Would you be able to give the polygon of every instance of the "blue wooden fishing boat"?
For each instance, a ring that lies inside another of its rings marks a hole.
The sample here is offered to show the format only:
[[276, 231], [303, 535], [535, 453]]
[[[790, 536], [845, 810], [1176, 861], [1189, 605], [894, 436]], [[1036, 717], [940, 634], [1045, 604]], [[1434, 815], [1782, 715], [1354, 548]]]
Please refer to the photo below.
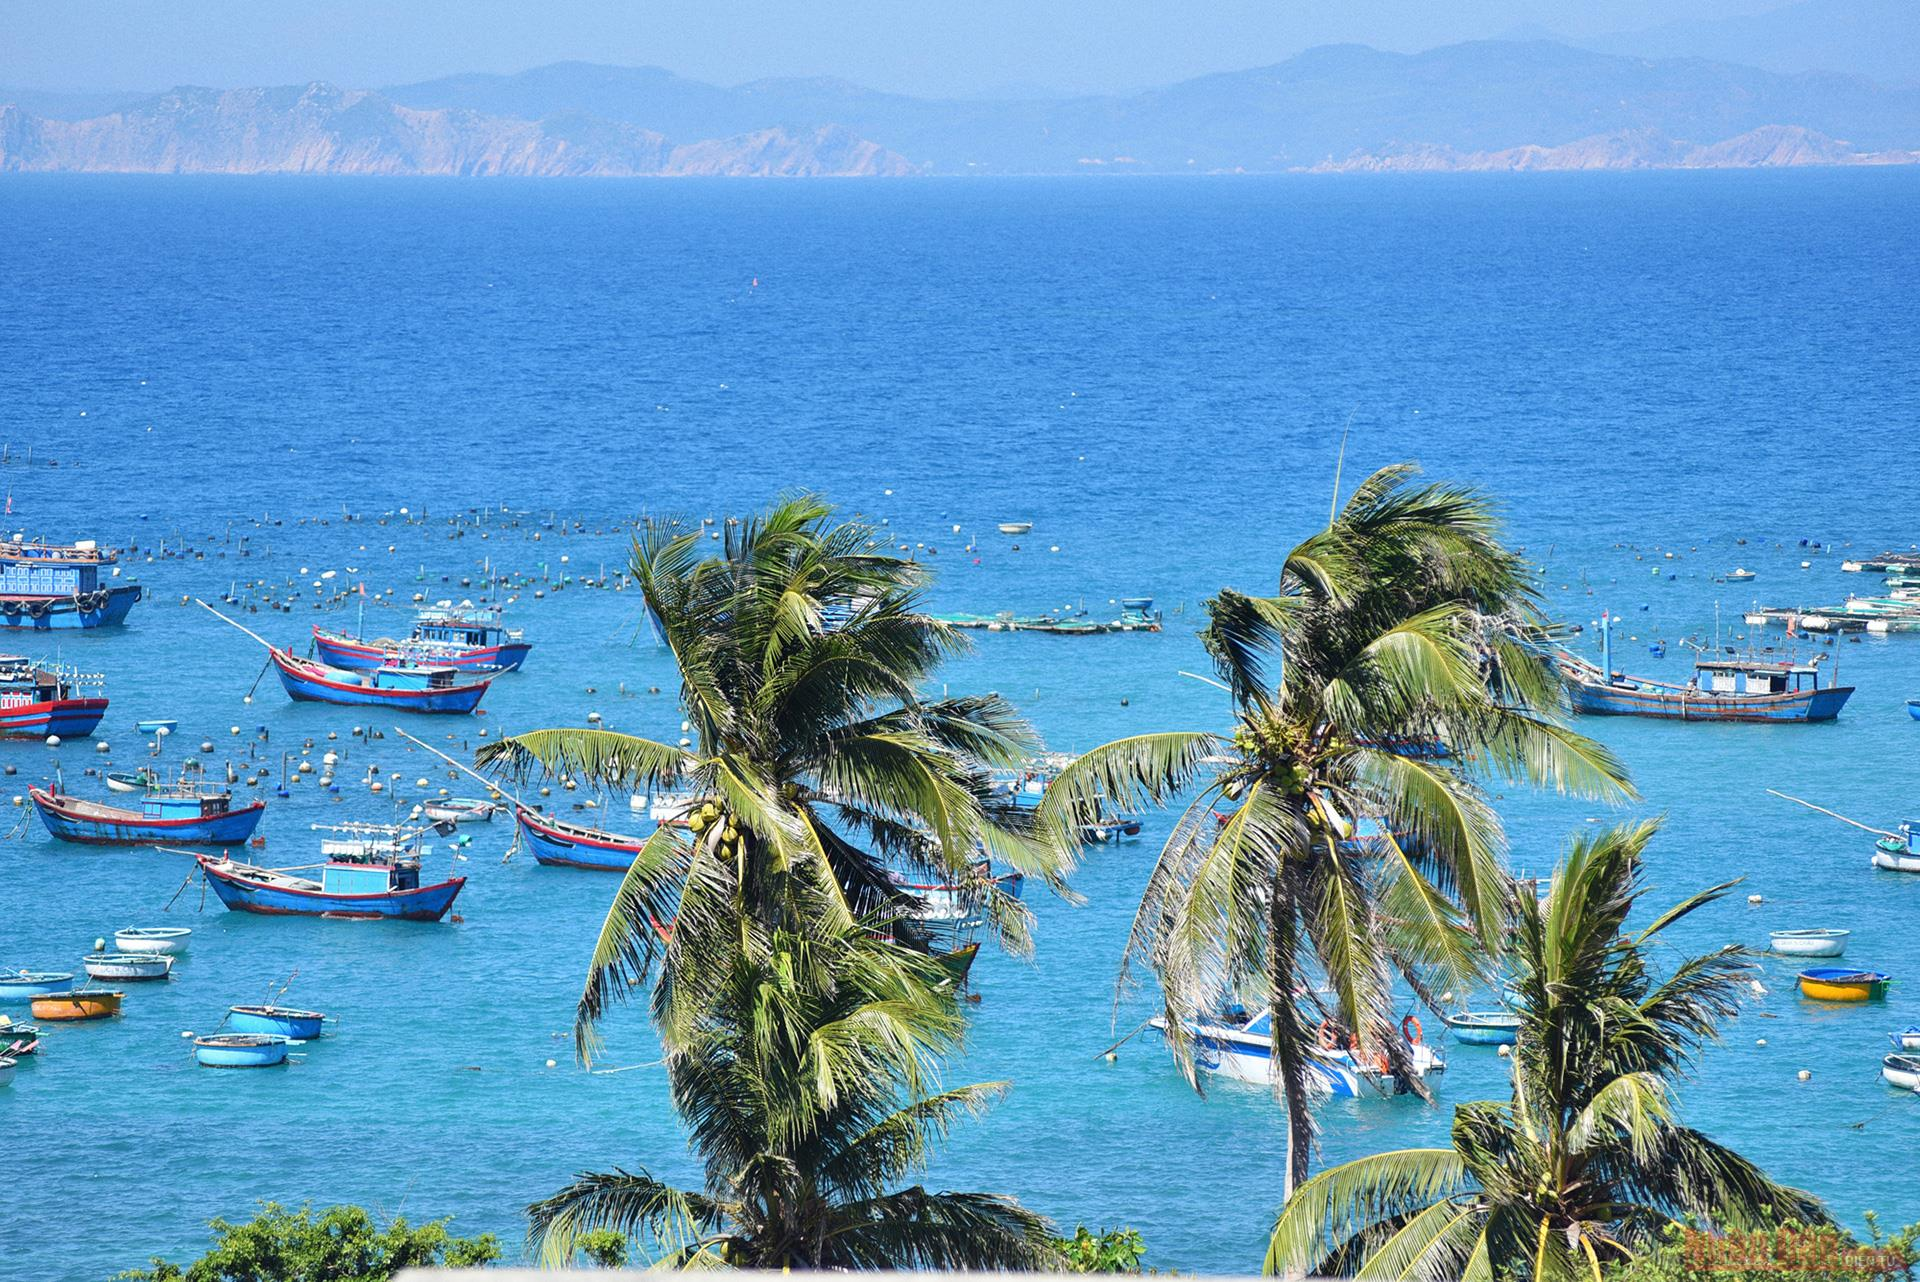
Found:
[[290, 1039], [281, 1035], [258, 1033], [232, 1032], [199, 1037], [194, 1040], [195, 1058], [204, 1067], [269, 1067], [283, 1064], [287, 1059]]
[[315, 626], [313, 632], [317, 655], [328, 664], [346, 670], [368, 670], [403, 661], [495, 673], [516, 670], [524, 664], [532, 648], [519, 631], [505, 627], [498, 607], [477, 607], [443, 602], [421, 613], [408, 637], [367, 639]]
[[644, 839], [598, 830], [556, 818], [519, 805], [514, 813], [520, 834], [536, 861], [542, 865], [568, 867], [623, 873], [629, 869], [644, 843]]
[[87, 844], [121, 844], [237, 845], [246, 842], [257, 828], [266, 804], [259, 800], [234, 809], [230, 789], [195, 781], [184, 774], [179, 782], [141, 795], [138, 810], [79, 799], [62, 793], [57, 782], [50, 788], [31, 787], [28, 794], [47, 831], [58, 840]]
[[489, 678], [462, 682], [459, 670], [452, 667], [414, 665], [405, 661], [356, 672], [333, 668], [275, 649], [271, 657], [286, 691], [294, 700], [429, 713], [462, 714], [473, 712], [488, 689]]
[[297, 915], [360, 919], [437, 921], [446, 915], [466, 881], [461, 877], [423, 885], [421, 836], [432, 829], [353, 823], [338, 825], [314, 825], [315, 829], [344, 835], [321, 841], [323, 858], [318, 877], [299, 875], [312, 867], [271, 869], [222, 857], [196, 856], [209, 884], [229, 910], [269, 915]]
[[100, 692], [102, 677], [55, 665], [39, 664], [20, 656], [0, 656], [0, 736], [42, 738], [55, 734], [64, 739], [91, 736], [108, 707], [108, 700]]
[[102, 569], [109, 570], [108, 579], [118, 573], [113, 554], [102, 552], [92, 540], [66, 545], [30, 543], [17, 539], [0, 544], [0, 627], [45, 630], [87, 628], [120, 624], [143, 594], [140, 585], [102, 583]]
[[238, 1005], [230, 1008], [225, 1024], [232, 1032], [276, 1035], [298, 1041], [309, 1041], [321, 1036], [326, 1017], [323, 1013], [268, 1005]]
[[1696, 662], [1694, 679], [1683, 685], [1630, 676], [1612, 669], [1610, 619], [1602, 617], [1603, 657], [1599, 667], [1564, 651], [1557, 652], [1549, 660], [1563, 679], [1574, 711], [1590, 715], [1623, 715], [1691, 721], [1744, 722], [1812, 722], [1834, 720], [1853, 693], [1853, 687], [1820, 686], [1817, 664], [1758, 659], [1702, 659]]
[[22, 1002], [43, 994], [68, 991], [72, 986], [74, 978], [73, 973], [37, 972], [22, 970], [0, 971], [0, 1002]]

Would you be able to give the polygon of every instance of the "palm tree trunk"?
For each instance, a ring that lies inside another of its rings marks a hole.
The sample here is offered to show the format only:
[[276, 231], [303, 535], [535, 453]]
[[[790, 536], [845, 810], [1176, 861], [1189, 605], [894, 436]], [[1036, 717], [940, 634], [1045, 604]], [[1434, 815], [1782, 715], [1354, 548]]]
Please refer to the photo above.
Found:
[[1284, 856], [1272, 880], [1268, 912], [1270, 998], [1274, 1088], [1281, 1095], [1288, 1117], [1287, 1163], [1283, 1187], [1283, 1202], [1290, 1198], [1295, 1187], [1306, 1180], [1310, 1167], [1314, 1129], [1309, 1105], [1306, 1058], [1310, 1032], [1302, 1026], [1295, 998], [1298, 976], [1298, 946], [1297, 875]]

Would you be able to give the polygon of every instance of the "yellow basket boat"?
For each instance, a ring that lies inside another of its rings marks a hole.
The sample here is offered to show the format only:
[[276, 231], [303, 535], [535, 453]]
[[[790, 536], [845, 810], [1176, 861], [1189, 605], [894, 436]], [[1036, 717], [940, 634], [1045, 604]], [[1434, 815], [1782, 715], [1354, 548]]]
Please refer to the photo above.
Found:
[[1812, 999], [1841, 1002], [1861, 1002], [1884, 998], [1891, 976], [1876, 972], [1835, 968], [1815, 968], [1799, 973], [1798, 982], [1802, 995]]
[[119, 991], [79, 990], [37, 995], [32, 998], [32, 1012], [35, 1018], [51, 1022], [92, 1020], [114, 1016], [120, 1013], [123, 993]]

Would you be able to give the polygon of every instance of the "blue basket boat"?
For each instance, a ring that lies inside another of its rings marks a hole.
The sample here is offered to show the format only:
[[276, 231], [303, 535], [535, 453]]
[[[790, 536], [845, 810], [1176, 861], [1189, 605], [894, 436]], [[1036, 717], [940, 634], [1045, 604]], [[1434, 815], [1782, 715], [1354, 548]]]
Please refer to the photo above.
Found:
[[297, 1041], [309, 1041], [321, 1036], [326, 1017], [323, 1013], [268, 1005], [240, 1005], [231, 1007], [225, 1023], [230, 1032], [275, 1035]]
[[1464, 1012], [1443, 1017], [1455, 1040], [1468, 1045], [1514, 1045], [1517, 1041], [1517, 1036], [1522, 1020], [1520, 1016], [1506, 1012]]
[[233, 1068], [254, 1067], [269, 1067], [284, 1064], [287, 1058], [290, 1042], [286, 1036], [260, 1033], [218, 1033], [193, 1039], [195, 1057], [200, 1066]]
[[0, 544], [0, 627], [46, 631], [90, 628], [122, 624], [132, 606], [142, 598], [142, 587], [132, 584], [115, 585], [101, 582], [104, 569], [108, 578], [117, 573], [115, 555], [100, 550], [91, 540], [65, 545], [13, 541]]
[[623, 873], [629, 869], [644, 843], [642, 839], [594, 829], [555, 818], [521, 806], [515, 812], [520, 834], [536, 861], [542, 865], [568, 867]]
[[68, 991], [73, 985], [74, 975], [69, 972], [34, 972], [23, 970], [0, 971], [0, 1002], [22, 1002], [43, 994]]

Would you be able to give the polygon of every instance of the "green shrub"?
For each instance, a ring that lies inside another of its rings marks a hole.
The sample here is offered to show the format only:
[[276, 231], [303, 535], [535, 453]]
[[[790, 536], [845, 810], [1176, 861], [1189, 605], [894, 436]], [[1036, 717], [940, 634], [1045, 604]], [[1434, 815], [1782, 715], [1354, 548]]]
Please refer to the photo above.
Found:
[[446, 1219], [415, 1226], [398, 1217], [381, 1228], [363, 1207], [333, 1206], [317, 1214], [308, 1205], [293, 1211], [269, 1201], [255, 1218], [239, 1225], [219, 1218], [209, 1222], [216, 1241], [210, 1251], [184, 1268], [155, 1256], [147, 1269], [134, 1269], [118, 1275], [119, 1282], [383, 1282], [407, 1267], [478, 1267], [500, 1259], [500, 1248], [492, 1233], [466, 1239], [449, 1234]]

